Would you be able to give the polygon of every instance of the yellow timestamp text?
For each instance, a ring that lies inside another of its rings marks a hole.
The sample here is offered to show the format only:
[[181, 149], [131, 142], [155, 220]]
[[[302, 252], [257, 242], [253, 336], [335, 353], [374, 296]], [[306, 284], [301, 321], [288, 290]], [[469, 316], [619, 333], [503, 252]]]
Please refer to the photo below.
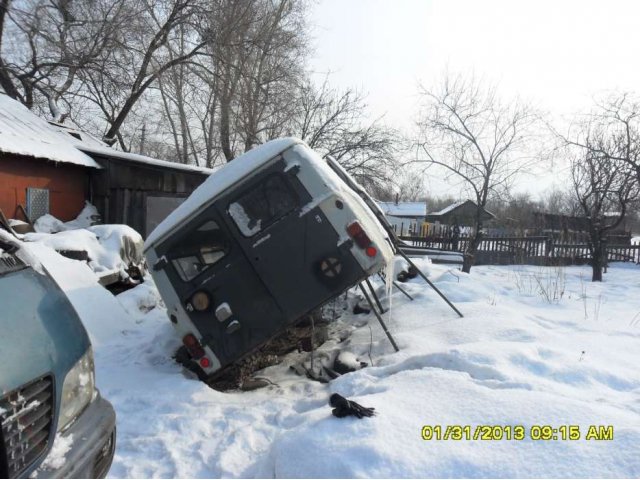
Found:
[[601, 441], [612, 441], [614, 437], [614, 427], [610, 425], [591, 425], [582, 429], [577, 425], [562, 425], [558, 426], [546, 425], [534, 425], [530, 426], [518, 425], [445, 425], [423, 425], [421, 432], [422, 439], [426, 441], [455, 440], [453, 441], [472, 440], [497, 441], [506, 440], [559, 441], [576, 441], [580, 440]]

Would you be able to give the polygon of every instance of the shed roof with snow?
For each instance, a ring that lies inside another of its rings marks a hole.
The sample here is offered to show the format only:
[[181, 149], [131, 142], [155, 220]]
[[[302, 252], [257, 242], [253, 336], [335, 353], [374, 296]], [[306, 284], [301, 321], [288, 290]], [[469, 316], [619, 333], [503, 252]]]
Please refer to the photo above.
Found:
[[427, 206], [426, 202], [387, 202], [377, 201], [378, 205], [385, 215], [401, 218], [424, 218], [427, 214]]
[[75, 148], [72, 142], [58, 130], [29, 110], [19, 102], [0, 92], [0, 152], [46, 160], [100, 169], [100, 165], [88, 155]]
[[[471, 200], [466, 200], [454, 203], [436, 212], [431, 213], [426, 216], [428, 221], [433, 222], [437, 221], [444, 224], [457, 224], [468, 225], [472, 224], [475, 218], [477, 208], [477, 204]], [[495, 218], [495, 215], [485, 209], [482, 209], [481, 216], [481, 221], [487, 221]]]
[[213, 169], [159, 159], [139, 154], [121, 151], [111, 147], [95, 137], [83, 131], [65, 124], [60, 124], [51, 122], [52, 127], [64, 135], [79, 150], [92, 157], [109, 158], [115, 158], [124, 161], [158, 167], [197, 173], [211, 174]]

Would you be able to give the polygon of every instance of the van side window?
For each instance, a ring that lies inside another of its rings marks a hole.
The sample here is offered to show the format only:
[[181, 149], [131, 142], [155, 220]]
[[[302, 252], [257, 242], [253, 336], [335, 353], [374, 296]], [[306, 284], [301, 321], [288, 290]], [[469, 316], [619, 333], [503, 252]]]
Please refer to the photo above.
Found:
[[173, 266], [180, 277], [183, 281], [190, 281], [211, 266], [215, 264], [225, 256], [228, 250], [226, 239], [218, 224], [214, 220], [209, 220], [187, 233], [182, 239], [178, 245], [171, 249], [171, 254]]
[[256, 234], [296, 208], [299, 203], [296, 193], [281, 175], [274, 174], [269, 176], [262, 182], [254, 186], [234, 202], [229, 205], [228, 212], [244, 236], [249, 237]]

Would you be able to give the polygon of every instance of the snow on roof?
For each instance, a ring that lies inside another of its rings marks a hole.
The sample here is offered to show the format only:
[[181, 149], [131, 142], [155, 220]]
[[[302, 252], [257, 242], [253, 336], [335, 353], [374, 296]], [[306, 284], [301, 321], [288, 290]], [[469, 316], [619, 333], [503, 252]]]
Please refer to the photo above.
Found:
[[424, 217], [427, 213], [427, 207], [426, 202], [398, 202], [397, 204], [394, 202], [385, 202], [377, 201], [377, 203], [385, 214], [396, 217]]
[[76, 144], [77, 148], [90, 155], [99, 155], [139, 163], [165, 168], [169, 168], [191, 172], [210, 174], [215, 171], [212, 169], [164, 160], [162, 160], [146, 156], [117, 150], [106, 145], [98, 145], [81, 142]]
[[[452, 204], [439, 211], [435, 212], [429, 214], [429, 216], [440, 216], [445, 215], [467, 203], [471, 203], [473, 206], [477, 206], [475, 202], [471, 200], [462, 200], [464, 201], [459, 201]], [[495, 219], [495, 215], [491, 212], [483, 208], [484, 213]]]
[[469, 200], [463, 200], [465, 201], [460, 201], [452, 204], [437, 212], [433, 212], [433, 213], [429, 215], [444, 215], [457, 208], [461, 206]]
[[78, 149], [90, 155], [100, 155], [134, 162], [192, 172], [210, 174], [215, 170], [207, 168], [159, 159], [142, 155], [120, 151], [115, 149], [88, 133], [72, 126], [65, 124], [61, 124], [50, 122], [52, 126], [62, 134], [66, 136], [71, 143]]
[[91, 157], [75, 148], [72, 142], [57, 130], [17, 101], [4, 94], [0, 93], [0, 152], [20, 155], [95, 168], [102, 168]]
[[276, 156], [294, 145], [303, 142], [295, 138], [283, 138], [270, 141], [254, 148], [214, 171], [208, 179], [204, 182], [177, 208], [150, 233], [145, 243], [145, 250], [179, 224], [183, 222], [204, 204], [218, 194], [244, 178], [247, 174], [263, 165]]
[[99, 147], [108, 147], [108, 145], [92, 135], [80, 129], [70, 120], [65, 120], [70, 123], [63, 124], [51, 121], [48, 123], [54, 128], [63, 133], [68, 140], [78, 148], [83, 145]]

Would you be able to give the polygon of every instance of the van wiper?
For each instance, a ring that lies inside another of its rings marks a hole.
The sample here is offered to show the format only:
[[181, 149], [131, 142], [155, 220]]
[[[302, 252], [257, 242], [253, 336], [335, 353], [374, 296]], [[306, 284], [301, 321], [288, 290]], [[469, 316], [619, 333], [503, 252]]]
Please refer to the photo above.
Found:
[[0, 249], [9, 254], [12, 254], [16, 252], [19, 248], [16, 244], [4, 241], [4, 240], [0, 238]]

